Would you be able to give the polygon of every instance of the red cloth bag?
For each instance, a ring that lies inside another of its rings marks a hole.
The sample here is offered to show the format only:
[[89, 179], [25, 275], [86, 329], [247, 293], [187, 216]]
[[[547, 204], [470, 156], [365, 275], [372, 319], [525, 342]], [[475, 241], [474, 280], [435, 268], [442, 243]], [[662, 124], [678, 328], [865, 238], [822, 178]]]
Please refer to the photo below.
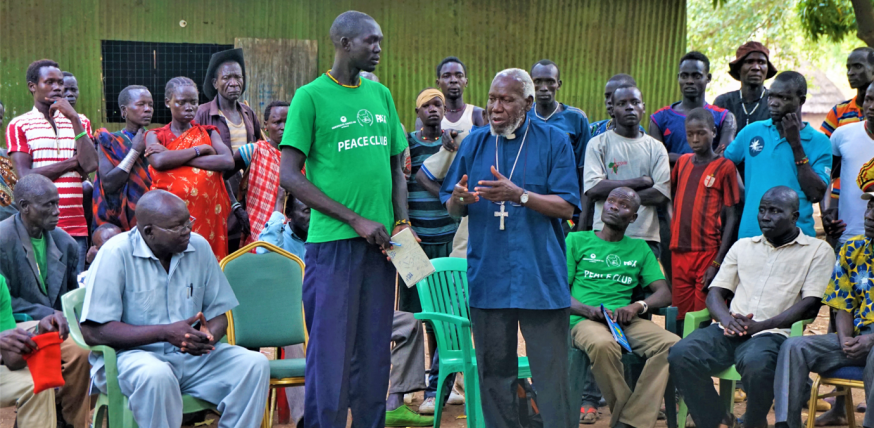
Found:
[[28, 354], [21, 356], [26, 362], [32, 376], [34, 384], [34, 395], [48, 389], [64, 386], [65, 383], [62, 374], [61, 352], [60, 345], [63, 341], [57, 332], [50, 332], [35, 336], [32, 339], [38, 346], [37, 350]]

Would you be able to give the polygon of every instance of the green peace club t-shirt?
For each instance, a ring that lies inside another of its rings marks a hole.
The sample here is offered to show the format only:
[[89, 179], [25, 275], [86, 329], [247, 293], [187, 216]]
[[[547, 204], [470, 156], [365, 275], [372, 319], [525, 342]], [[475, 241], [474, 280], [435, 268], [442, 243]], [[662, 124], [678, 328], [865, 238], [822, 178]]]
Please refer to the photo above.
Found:
[[[343, 87], [324, 74], [297, 90], [291, 103], [281, 145], [296, 148], [306, 155], [306, 176], [312, 183], [329, 197], [365, 218], [382, 223], [390, 234], [395, 220], [392, 202], [392, 184], [390, 157], [401, 153], [408, 145], [390, 92], [384, 85], [361, 78], [358, 88]], [[359, 237], [353, 228], [314, 209], [312, 213], [310, 227], [307, 241], [311, 243], [327, 242]]]
[[[566, 238], [568, 271], [571, 294], [578, 301], [586, 305], [599, 307], [602, 303], [609, 311], [630, 305], [633, 289], [639, 285], [644, 288], [656, 280], [665, 279], [660, 266], [646, 241], [625, 236], [621, 241], [615, 242], [604, 241], [596, 235], [594, 231], [571, 232]], [[585, 317], [571, 315], [570, 320], [571, 328]]]
[[34, 252], [34, 258], [38, 268], [40, 279], [40, 287], [43, 294], [47, 294], [46, 283], [47, 268], [46, 247], [46, 242], [45, 233], [39, 238], [30, 238]]
[[13, 316], [13, 311], [11, 303], [11, 297], [4, 276], [0, 275], [0, 332], [16, 328], [16, 323]]

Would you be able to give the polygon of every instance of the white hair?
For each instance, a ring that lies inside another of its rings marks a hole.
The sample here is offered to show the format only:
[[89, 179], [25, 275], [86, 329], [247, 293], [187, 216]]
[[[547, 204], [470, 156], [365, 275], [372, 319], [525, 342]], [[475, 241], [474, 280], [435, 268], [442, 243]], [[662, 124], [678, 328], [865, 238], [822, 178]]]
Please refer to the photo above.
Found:
[[534, 97], [535, 92], [533, 80], [531, 78], [528, 72], [522, 69], [516, 68], [508, 68], [497, 73], [492, 83], [500, 77], [504, 76], [512, 78], [522, 84], [522, 92], [523, 98]]

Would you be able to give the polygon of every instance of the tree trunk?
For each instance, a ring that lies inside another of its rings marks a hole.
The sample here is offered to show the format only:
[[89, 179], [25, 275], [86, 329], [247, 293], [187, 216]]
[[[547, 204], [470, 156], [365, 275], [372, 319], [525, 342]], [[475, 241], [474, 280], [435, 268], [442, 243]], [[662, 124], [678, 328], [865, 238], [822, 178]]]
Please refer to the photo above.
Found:
[[857, 27], [857, 37], [863, 41], [869, 46], [874, 46], [874, 5], [871, 0], [851, 0], [855, 12]]

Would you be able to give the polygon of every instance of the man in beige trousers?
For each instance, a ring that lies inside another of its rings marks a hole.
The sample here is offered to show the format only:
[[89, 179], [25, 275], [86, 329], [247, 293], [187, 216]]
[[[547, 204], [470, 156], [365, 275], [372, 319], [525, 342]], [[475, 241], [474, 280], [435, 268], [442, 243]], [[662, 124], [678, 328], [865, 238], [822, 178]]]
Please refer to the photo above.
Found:
[[[571, 285], [571, 330], [574, 346], [584, 351], [591, 359], [596, 382], [612, 411], [611, 427], [651, 428], [655, 425], [661, 403], [660, 397], [664, 394], [669, 374], [667, 357], [669, 350], [680, 338], [652, 322], [638, 316], [671, 304], [671, 294], [657, 260], [646, 241], [625, 236], [625, 229], [636, 219], [642, 198], [628, 187], [615, 187], [607, 196], [601, 214], [603, 228], [598, 231], [571, 232], [566, 240], [569, 281]], [[633, 392], [626, 383], [621, 359], [622, 349], [608, 326], [606, 317], [620, 325], [631, 351], [647, 360]], [[654, 292], [647, 299], [632, 302], [632, 292], [638, 287], [648, 287]]]

